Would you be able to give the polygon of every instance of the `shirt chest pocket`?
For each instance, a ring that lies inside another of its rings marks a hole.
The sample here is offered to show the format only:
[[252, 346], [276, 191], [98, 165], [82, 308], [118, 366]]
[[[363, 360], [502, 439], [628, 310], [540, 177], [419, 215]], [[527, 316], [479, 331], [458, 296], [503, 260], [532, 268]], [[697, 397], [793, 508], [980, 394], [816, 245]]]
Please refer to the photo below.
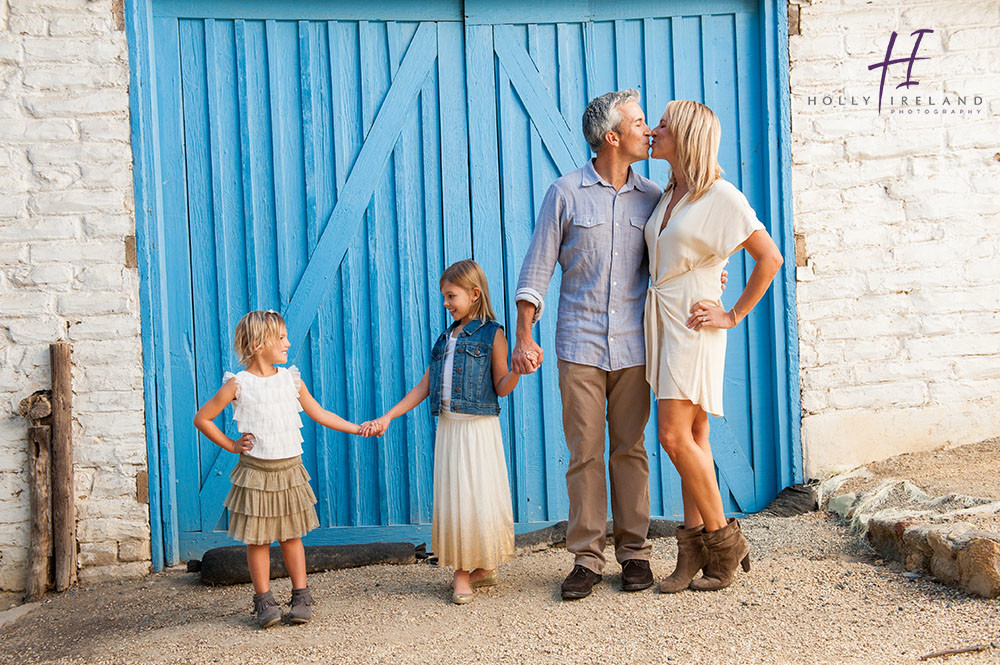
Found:
[[608, 247], [607, 229], [608, 225], [603, 217], [593, 213], [585, 212], [573, 217], [570, 233], [572, 240], [573, 249], [588, 252], [597, 251]]
[[453, 394], [456, 394], [456, 387], [461, 394], [461, 399], [474, 400], [478, 398], [478, 390], [483, 380], [490, 368], [491, 345], [472, 342], [458, 345], [455, 352], [455, 369], [457, 386], [453, 385]]
[[629, 218], [628, 228], [626, 228], [627, 234], [626, 240], [628, 248], [635, 253], [641, 255], [646, 252], [646, 243], [644, 235], [645, 225], [647, 221], [646, 217], [633, 216]]

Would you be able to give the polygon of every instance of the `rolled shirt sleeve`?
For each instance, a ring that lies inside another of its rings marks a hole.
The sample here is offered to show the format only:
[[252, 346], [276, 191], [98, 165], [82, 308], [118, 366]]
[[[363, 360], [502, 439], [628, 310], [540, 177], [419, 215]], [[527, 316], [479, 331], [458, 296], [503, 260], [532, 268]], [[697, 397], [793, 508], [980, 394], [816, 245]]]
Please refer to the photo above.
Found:
[[558, 259], [563, 237], [563, 217], [565, 210], [565, 201], [554, 183], [548, 190], [543, 200], [538, 214], [528, 250], [522, 265], [515, 294], [515, 301], [523, 300], [536, 305], [536, 311], [531, 324], [536, 323], [540, 318], [544, 309], [544, 299]]

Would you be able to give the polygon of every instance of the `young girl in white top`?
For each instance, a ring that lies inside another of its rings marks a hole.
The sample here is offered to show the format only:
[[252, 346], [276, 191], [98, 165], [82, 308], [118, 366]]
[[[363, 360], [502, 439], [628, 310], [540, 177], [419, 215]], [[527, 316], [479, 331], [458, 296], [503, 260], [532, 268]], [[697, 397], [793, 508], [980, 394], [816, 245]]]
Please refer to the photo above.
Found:
[[455, 322], [443, 332], [432, 349], [430, 365], [418, 384], [381, 418], [362, 424], [363, 433], [382, 435], [392, 419], [407, 413], [429, 396], [432, 414], [439, 417], [435, 443], [433, 487], [432, 549], [441, 565], [454, 567], [452, 602], [463, 604], [473, 600], [472, 588], [497, 584], [496, 566], [513, 555], [514, 539], [512, 507], [500, 427], [498, 398], [511, 393], [520, 377], [508, 369], [508, 344], [490, 304], [488, 285], [481, 267], [470, 259], [449, 266], [439, 281], [445, 305]]
[[[310, 478], [302, 463], [301, 410], [318, 423], [334, 430], [355, 434], [360, 433], [360, 427], [321, 407], [302, 383], [297, 367], [274, 367], [287, 361], [289, 343], [285, 324], [279, 313], [272, 311], [252, 311], [242, 318], [235, 330], [234, 348], [245, 369], [236, 374], [226, 373], [222, 388], [200, 408], [194, 419], [195, 426], [211, 441], [225, 450], [239, 455], [239, 459], [230, 476], [233, 484], [223, 504], [229, 511], [228, 535], [247, 544], [247, 561], [255, 591], [254, 609], [259, 627], [266, 628], [280, 621], [281, 612], [270, 590], [270, 544], [278, 540], [293, 586], [289, 619], [293, 623], [304, 623], [311, 618], [313, 601], [307, 585], [305, 557], [301, 537], [320, 524], [315, 509], [316, 498], [308, 482]], [[212, 421], [232, 402], [241, 437], [234, 441], [224, 434]]]

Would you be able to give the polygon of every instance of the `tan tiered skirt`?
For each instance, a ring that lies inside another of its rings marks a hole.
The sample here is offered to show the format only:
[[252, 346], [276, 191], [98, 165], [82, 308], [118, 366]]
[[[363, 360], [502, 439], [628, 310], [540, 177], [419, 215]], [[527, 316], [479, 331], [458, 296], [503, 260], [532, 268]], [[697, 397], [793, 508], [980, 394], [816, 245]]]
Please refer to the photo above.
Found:
[[310, 478], [301, 461], [301, 456], [282, 459], [261, 459], [242, 454], [230, 475], [232, 486], [224, 502], [225, 507], [229, 510], [228, 536], [247, 544], [263, 545], [301, 537], [320, 525], [315, 508], [316, 497], [308, 482]]

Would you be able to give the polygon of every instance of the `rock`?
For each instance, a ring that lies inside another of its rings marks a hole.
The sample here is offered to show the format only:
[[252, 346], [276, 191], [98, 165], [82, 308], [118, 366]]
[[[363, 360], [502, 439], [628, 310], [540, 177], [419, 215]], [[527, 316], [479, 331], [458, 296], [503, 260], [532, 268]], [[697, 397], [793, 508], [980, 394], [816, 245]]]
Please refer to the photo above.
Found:
[[961, 588], [984, 597], [993, 598], [1000, 596], [1000, 544], [994, 540], [980, 537], [974, 537], [957, 553], [956, 560]]
[[851, 492], [831, 498], [827, 504], [827, 510], [836, 514], [846, 521], [849, 511], [854, 504], [857, 498], [855, 493]]

